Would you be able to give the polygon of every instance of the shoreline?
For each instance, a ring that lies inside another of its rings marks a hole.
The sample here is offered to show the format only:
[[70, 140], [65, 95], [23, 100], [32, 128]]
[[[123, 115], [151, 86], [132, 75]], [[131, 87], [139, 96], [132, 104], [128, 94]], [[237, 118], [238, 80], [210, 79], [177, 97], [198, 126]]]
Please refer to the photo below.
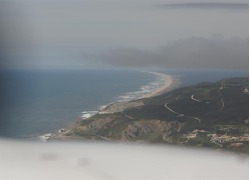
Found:
[[143, 96], [141, 97], [144, 98], [149, 98], [163, 94], [173, 89], [177, 86], [178, 86], [179, 82], [179, 81], [172, 76], [167, 74], [155, 72], [149, 72], [149, 73], [159, 76], [164, 76], [164, 84], [160, 87], [156, 89], [152, 92], [150, 92], [150, 93]]
[[[44, 137], [45, 136], [47, 138], [40, 138], [43, 139], [43, 142], [57, 140], [77, 140], [78, 138], [76, 137], [66, 136], [67, 133], [71, 131], [74, 127], [76, 127], [79, 122], [83, 120], [85, 120], [95, 115], [96, 114], [106, 114], [105, 111], [105, 109], [109, 106], [120, 102], [116, 101], [112, 103], [111, 103], [107, 106], [101, 106], [98, 111], [95, 111], [97, 113], [88, 113], [88, 111], [86, 111], [82, 112], [81, 118], [80, 118], [74, 122], [74, 123], [67, 127], [60, 129], [56, 132], [52, 133], [48, 133], [44, 135], [40, 136], [40, 137]], [[122, 102], [125, 103], [131, 103], [134, 101], [141, 100], [139, 99], [149, 98], [163, 94], [175, 88], [180, 84], [179, 80], [170, 75], [162, 73], [156, 72], [146, 72], [153, 74], [157, 76], [162, 76], [164, 80], [164, 81], [163, 85], [155, 89], [151, 92], [142, 96], [132, 100], [128, 100], [127, 102]], [[108, 112], [107, 114], [114, 113], [112, 112]], [[90, 111], [93, 112], [95, 112], [94, 111]]]
[[149, 73], [153, 74], [159, 78], [160, 78], [160, 81], [164, 81], [161, 85], [160, 87], [153, 88], [149, 93], [145, 94], [133, 99], [126, 101], [116, 101], [100, 109], [98, 113], [101, 114], [112, 114], [118, 112], [122, 112], [127, 109], [144, 105], [140, 100], [142, 99], [149, 98], [163, 94], [173, 89], [179, 85], [179, 81], [171, 76], [163, 73], [150, 72], [146, 72]]

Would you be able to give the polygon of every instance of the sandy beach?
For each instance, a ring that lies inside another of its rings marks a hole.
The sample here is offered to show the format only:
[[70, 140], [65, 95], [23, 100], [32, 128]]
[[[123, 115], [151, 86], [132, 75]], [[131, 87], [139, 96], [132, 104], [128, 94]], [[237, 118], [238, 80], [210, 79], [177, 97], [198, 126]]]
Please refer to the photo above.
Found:
[[[150, 93], [145, 95], [138, 99], [138, 100], [144, 98], [148, 98], [163, 94], [175, 88], [179, 85], [179, 81], [173, 77], [169, 75], [163, 73], [153, 72], [148, 72], [157, 76], [162, 76], [164, 80], [164, 81], [163, 85], [151, 92]], [[51, 134], [50, 134], [49, 138], [47, 135], [45, 140], [44, 138], [44, 141], [51, 140], [74, 140], [78, 139], [76, 138], [68, 136], [67, 137], [67, 133], [74, 129], [81, 120], [85, 120], [94, 115], [95, 114], [93, 114], [89, 117], [85, 115], [90, 115], [86, 112], [83, 113], [86, 113], [82, 116], [83, 117], [75, 122], [75, 123], [68, 127], [64, 129], [62, 130], [64, 131], [59, 130], [58, 132]], [[120, 112], [124, 110], [129, 107], [134, 107], [144, 105], [142, 104], [132, 104], [137, 100], [132, 100], [134, 101], [124, 102], [115, 102], [113, 103], [109, 106], [99, 110], [99, 113], [97, 110], [96, 113], [104, 114], [108, 114], [116, 112]]]
[[122, 112], [127, 109], [129, 108], [133, 108], [144, 105], [142, 104], [144, 103], [139, 100], [141, 99], [148, 98], [163, 94], [169, 91], [178, 86], [179, 82], [178, 80], [169, 75], [161, 73], [155, 72], [147, 72], [152, 74], [156, 75], [154, 76], [160, 77], [163, 82], [161, 86], [154, 89], [149, 93], [135, 99], [129, 101], [121, 102], [115, 102], [106, 107], [99, 110], [99, 114], [109, 114], [118, 112]]
[[148, 98], [153, 97], [159, 95], [160, 95], [169, 91], [176, 87], [179, 83], [178, 84], [178, 80], [174, 79], [172, 76], [162, 73], [155, 72], [151, 72], [149, 73], [154, 74], [158, 76], [164, 76], [164, 81], [165, 81], [163, 85], [155, 90], [155, 91], [152, 92], [143, 96], [143, 98]]

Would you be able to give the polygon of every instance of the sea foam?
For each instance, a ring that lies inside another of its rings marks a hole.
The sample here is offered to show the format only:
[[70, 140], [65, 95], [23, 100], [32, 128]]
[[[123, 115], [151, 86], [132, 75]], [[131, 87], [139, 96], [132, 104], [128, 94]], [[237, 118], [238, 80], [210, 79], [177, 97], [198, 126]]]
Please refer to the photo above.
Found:
[[155, 75], [155, 80], [152, 82], [144, 86], [140, 87], [141, 88], [137, 91], [132, 92], [128, 92], [118, 97], [117, 97], [116, 101], [121, 102], [125, 102], [142, 98], [149, 94], [153, 93], [155, 91], [161, 87], [164, 86], [165, 82], [165, 77], [166, 75], [161, 73], [149, 72], [150, 73], [154, 75]]

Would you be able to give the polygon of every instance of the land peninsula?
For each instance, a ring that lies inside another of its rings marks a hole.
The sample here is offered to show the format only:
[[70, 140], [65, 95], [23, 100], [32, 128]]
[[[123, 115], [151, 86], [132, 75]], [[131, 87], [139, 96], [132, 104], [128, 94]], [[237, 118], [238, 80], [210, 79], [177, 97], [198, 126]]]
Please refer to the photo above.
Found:
[[208, 82], [201, 83], [191, 86], [174, 89], [176, 82], [171, 77], [166, 75], [166, 81], [165, 86], [160, 88], [155, 92], [140, 99], [127, 102], [120, 102], [114, 103], [102, 109], [92, 117], [80, 120], [70, 127], [52, 136], [51, 140], [89, 140], [94, 141], [99, 140], [115, 142], [124, 142], [172, 144], [187, 146], [205, 147], [239, 152], [248, 154], [249, 130], [248, 124], [249, 120], [249, 90], [248, 77], [234, 78], [224, 79], [214, 83]]

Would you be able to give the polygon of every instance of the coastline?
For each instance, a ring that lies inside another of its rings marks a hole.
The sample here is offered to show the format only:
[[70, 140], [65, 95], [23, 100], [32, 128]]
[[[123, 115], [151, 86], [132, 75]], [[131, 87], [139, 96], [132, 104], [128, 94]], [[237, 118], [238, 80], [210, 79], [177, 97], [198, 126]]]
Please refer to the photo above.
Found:
[[[126, 102], [114, 102], [109, 105], [110, 106], [114, 105], [114, 104], [122, 109], [124, 105], [124, 103], [129, 104], [128, 107], [133, 106], [133, 102], [141, 99], [148, 98], [149, 98], [163, 94], [179, 86], [180, 83], [179, 80], [170, 75], [162, 73], [156, 72], [147, 72], [162, 78], [164, 81], [163, 85], [155, 89], [147, 94], [143, 95], [142, 96], [132, 100], [130, 100]], [[81, 118], [80, 118], [68, 127], [61, 129], [54, 133], [49, 133], [39, 137], [41, 138], [43, 142], [57, 140], [79, 140], [79, 138], [78, 137], [74, 137], [68, 136], [66, 134], [71, 131], [75, 126], [76, 128], [80, 121], [85, 120], [95, 115], [96, 114], [111, 114], [117, 111], [109, 111], [111, 110], [106, 111], [107, 106], [103, 106], [97, 111], [95, 111], [97, 113], [89, 113], [86, 111], [82, 112]], [[95, 112], [94, 111], [90, 111], [93, 112]]]
[[165, 93], [173, 89], [177, 86], [179, 85], [179, 81], [173, 77], [173, 76], [162, 73], [154, 72], [149, 72], [149, 73], [159, 76], [164, 76], [164, 84], [160, 87], [156, 89], [152, 92], [150, 92], [150, 93], [143, 96], [142, 98], [148, 98], [160, 95]]

